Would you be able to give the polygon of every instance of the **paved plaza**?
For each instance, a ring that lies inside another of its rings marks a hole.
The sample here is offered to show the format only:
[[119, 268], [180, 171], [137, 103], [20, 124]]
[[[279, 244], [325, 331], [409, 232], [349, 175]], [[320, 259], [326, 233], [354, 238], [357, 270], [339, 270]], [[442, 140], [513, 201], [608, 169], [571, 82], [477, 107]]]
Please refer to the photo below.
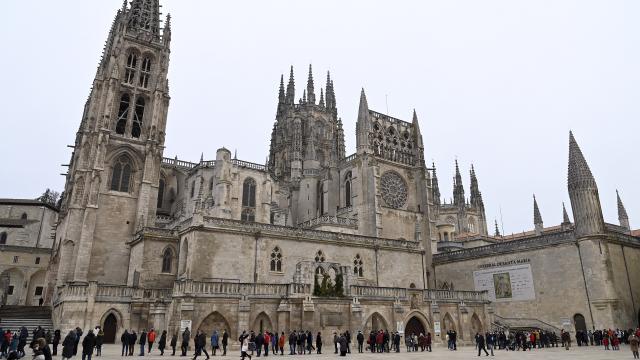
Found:
[[[546, 349], [529, 352], [496, 351], [493, 358], [504, 360], [513, 360], [536, 359], [540, 360], [573, 359], [591, 360], [620, 359], [634, 359], [627, 345], [621, 347], [620, 351], [606, 351], [599, 347], [573, 347], [568, 351], [561, 348]], [[477, 357], [477, 351], [471, 347], [462, 347], [455, 351], [449, 351], [444, 348], [435, 348], [432, 353], [422, 352], [373, 354], [369, 353], [359, 354], [348, 354], [346, 358], [365, 359], [397, 360], [412, 359], [445, 359], [449, 360], [462, 359], [469, 359]], [[105, 360], [120, 358], [120, 345], [106, 345], [102, 357]], [[319, 355], [300, 355], [292, 358], [309, 359], [337, 359], [341, 357], [331, 353]], [[158, 351], [154, 349], [151, 356], [146, 355], [144, 359], [157, 360], [169, 358], [182, 359], [187, 359], [187, 357], [170, 357], [171, 351], [165, 353], [165, 357], [160, 357]], [[239, 350], [229, 351], [226, 358], [239, 359]], [[193, 354], [192, 350], [188, 358], [192, 359]], [[80, 359], [80, 350], [76, 359]], [[206, 357], [202, 356], [198, 358], [204, 360]], [[285, 355], [281, 358], [293, 357]], [[273, 358], [273, 354], [266, 358]], [[135, 358], [140, 358], [136, 354]], [[219, 354], [216, 358], [220, 358]]]

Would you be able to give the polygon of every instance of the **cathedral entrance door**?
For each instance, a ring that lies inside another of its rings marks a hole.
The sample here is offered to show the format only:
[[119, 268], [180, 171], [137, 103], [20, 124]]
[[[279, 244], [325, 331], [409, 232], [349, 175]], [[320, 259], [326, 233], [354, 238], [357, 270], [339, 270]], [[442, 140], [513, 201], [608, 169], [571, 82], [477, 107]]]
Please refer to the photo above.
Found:
[[406, 337], [406, 335], [411, 335], [416, 334], [414, 335], [418, 336], [421, 334], [426, 334], [426, 329], [425, 329], [423, 324], [422, 323], [417, 317], [413, 316], [409, 320], [405, 326], [404, 332]]
[[581, 331], [586, 332], [587, 330], [585, 319], [583, 315], [581, 314], [575, 314], [574, 317], [574, 323], [576, 332]]
[[115, 343], [117, 328], [117, 319], [113, 313], [111, 313], [105, 318], [104, 323], [103, 329], [104, 335], [104, 343]]

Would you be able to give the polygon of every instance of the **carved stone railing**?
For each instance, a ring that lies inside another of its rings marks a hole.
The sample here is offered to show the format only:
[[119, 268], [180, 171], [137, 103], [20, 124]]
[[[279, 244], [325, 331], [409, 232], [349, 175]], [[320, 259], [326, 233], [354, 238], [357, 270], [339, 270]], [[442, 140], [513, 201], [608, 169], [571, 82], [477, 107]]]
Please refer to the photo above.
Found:
[[236, 220], [218, 218], [217, 217], [203, 217], [205, 227], [212, 228], [222, 228], [245, 233], [258, 233], [296, 239], [312, 239], [318, 241], [343, 242], [353, 245], [372, 247], [379, 247], [408, 250], [418, 252], [422, 250], [420, 242], [407, 240], [381, 238], [334, 232], [290, 227], [254, 222], [253, 223]]
[[306, 294], [310, 293], [310, 285], [306, 284], [274, 284], [252, 283], [224, 282], [207, 282], [188, 280], [180, 280], [175, 282], [173, 292], [173, 296], [182, 296], [190, 294], [195, 294], [206, 297], [228, 297], [230, 296], [260, 298], [280, 298], [295, 294]]
[[252, 169], [260, 171], [266, 171], [267, 169], [265, 165], [234, 159], [230, 160], [234, 166], [235, 165], [239, 167], [243, 167], [245, 168]]
[[327, 215], [323, 215], [318, 217], [304, 222], [299, 224], [299, 227], [306, 228], [314, 228], [319, 226], [328, 225], [332, 225], [344, 227], [357, 228], [358, 224], [358, 219], [352, 219], [335, 216]]
[[155, 222], [156, 226], [160, 227], [164, 227], [171, 223], [175, 220], [172, 216], [162, 215], [158, 215], [157, 213]]
[[404, 126], [409, 126], [412, 124], [411, 123], [392, 117], [388, 115], [384, 114], [371, 110], [369, 110], [369, 113], [373, 118], [383, 120], [387, 120], [391, 123], [396, 124], [400, 124]]
[[169, 158], [163, 157], [162, 162], [163, 165], [173, 166], [186, 169], [192, 169], [194, 168], [199, 164], [186, 161], [179, 160], [176, 158]]
[[476, 258], [481, 257], [485, 257], [508, 253], [524, 251], [531, 249], [554, 245], [570, 243], [575, 241], [573, 231], [568, 230], [520, 239], [482, 246], [444, 253], [434, 254], [433, 259], [434, 264], [442, 264], [450, 262]]
[[355, 285], [350, 286], [351, 296], [356, 297], [363, 299], [386, 299], [393, 300], [391, 299], [407, 300], [407, 288], [383, 287], [365, 286]]
[[345, 206], [347, 207], [342, 207], [337, 209], [337, 215], [340, 215], [349, 213], [353, 211], [353, 207], [351, 206]]
[[423, 297], [424, 301], [456, 302], [489, 302], [488, 297], [487, 291], [465, 291], [445, 290], [425, 289], [423, 292]]
[[58, 288], [55, 294], [53, 301], [54, 305], [64, 301], [86, 301], [88, 293], [88, 284], [67, 284]]
[[172, 296], [172, 289], [168, 288], [162, 289], [149, 289], [137, 288], [124, 285], [99, 285], [93, 282], [92, 285], [86, 284], [67, 284], [59, 287], [53, 302], [55, 306], [61, 302], [86, 301], [92, 296], [96, 302], [106, 302], [110, 303], [119, 302], [152, 302], [160, 300], [170, 300]]
[[353, 161], [357, 158], [357, 153], [354, 153], [344, 158], [343, 162], [345, 163], [349, 163]]

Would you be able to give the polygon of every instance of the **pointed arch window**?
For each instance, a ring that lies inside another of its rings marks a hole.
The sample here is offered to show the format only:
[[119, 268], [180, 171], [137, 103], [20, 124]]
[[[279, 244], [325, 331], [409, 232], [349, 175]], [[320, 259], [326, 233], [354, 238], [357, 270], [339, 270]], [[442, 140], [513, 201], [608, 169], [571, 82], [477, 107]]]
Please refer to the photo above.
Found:
[[130, 103], [130, 96], [127, 94], [123, 94], [120, 99], [120, 102], [118, 112], [117, 122], [116, 129], [116, 133], [122, 135], [125, 133], [126, 123], [128, 118]]
[[359, 277], [363, 277], [363, 263], [362, 259], [359, 254], [356, 254], [356, 255], [353, 262], [354, 275]]
[[158, 191], [157, 206], [158, 209], [162, 208], [163, 203], [164, 199], [165, 181], [165, 180], [161, 178], [159, 181]]
[[111, 181], [111, 185], [110, 189], [114, 191], [125, 192], [129, 192], [132, 169], [131, 160], [125, 155], [121, 155], [115, 162], [113, 166]]
[[141, 71], [139, 79], [139, 84], [138, 84], [140, 87], [147, 88], [148, 86], [151, 75], [151, 66], [152, 62], [150, 58], [149, 57], [145, 57], [142, 62]]
[[0, 233], [0, 245], [5, 245], [7, 242], [7, 236], [8, 238], [7, 232], [4, 232]]
[[251, 222], [255, 222], [255, 210], [251, 208], [246, 208], [242, 210], [241, 216], [241, 220], [244, 221]]
[[132, 86], [135, 82], [136, 71], [138, 59], [137, 60], [137, 55], [131, 52], [128, 56], [127, 61], [125, 73], [125, 82], [128, 84], [132, 84]]
[[345, 179], [345, 207], [349, 207], [352, 205], [351, 192], [352, 174], [350, 171], [346, 174]]
[[192, 199], [195, 195], [195, 181], [192, 181], [191, 186], [191, 188], [190, 195]]
[[172, 273], [173, 252], [171, 248], [166, 248], [163, 254], [162, 261], [162, 273]]
[[145, 107], [145, 103], [144, 98], [138, 97], [136, 100], [135, 108], [133, 116], [133, 122], [131, 131], [131, 135], [136, 138], [139, 138], [141, 133], [141, 128], [142, 126]]
[[243, 184], [243, 190], [242, 207], [255, 207], [256, 191], [256, 184], [255, 180], [251, 178], [246, 178]]
[[281, 251], [277, 245], [272, 251], [271, 254], [270, 266], [270, 270], [276, 272], [282, 272], [282, 256]]

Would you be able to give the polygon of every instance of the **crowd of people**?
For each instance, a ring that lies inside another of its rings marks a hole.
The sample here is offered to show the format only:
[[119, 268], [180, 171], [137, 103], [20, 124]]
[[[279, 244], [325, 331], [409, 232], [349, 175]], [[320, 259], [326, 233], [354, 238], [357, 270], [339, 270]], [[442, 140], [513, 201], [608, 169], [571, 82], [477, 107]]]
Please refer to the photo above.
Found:
[[[189, 328], [171, 335], [165, 330], [158, 334], [154, 328], [147, 330], [143, 329], [138, 333], [132, 329], [127, 329], [121, 334], [122, 356], [145, 356], [151, 353], [155, 343], [160, 356], [164, 355], [167, 348], [171, 348], [171, 355], [175, 356], [179, 345], [180, 356], [188, 356], [189, 344], [193, 344], [193, 360], [205, 355], [207, 360], [219, 352], [225, 357], [230, 343], [229, 332], [225, 329], [220, 332], [214, 330], [210, 336], [200, 329], [192, 334]], [[237, 340], [240, 345], [241, 359], [273, 355], [285, 355], [322, 354], [324, 340], [321, 332], [313, 333], [309, 330], [294, 330], [286, 334], [266, 330], [258, 332], [244, 330]], [[366, 334], [359, 330], [354, 337], [348, 330], [343, 332], [334, 331], [329, 341], [333, 343], [333, 353], [343, 357], [352, 352], [352, 340], [356, 352], [387, 353], [401, 351], [400, 344], [403, 336], [407, 352], [427, 351], [431, 353], [433, 339], [431, 333], [409, 334], [384, 330], [373, 330]], [[91, 360], [91, 356], [101, 356], [104, 339], [104, 331], [99, 326], [84, 333], [80, 327], [70, 331], [62, 339], [60, 330], [56, 330], [52, 333], [39, 327], [32, 331], [32, 340], [28, 347], [33, 350], [34, 360], [49, 360], [58, 355], [59, 346], [62, 346], [61, 356], [63, 360], [68, 360], [76, 356], [80, 347], [82, 360]], [[523, 331], [475, 333], [475, 344], [479, 356], [484, 352], [485, 356], [494, 355], [494, 350], [517, 351], [531, 351], [548, 348], [561, 347], [570, 350], [572, 343], [572, 337], [562, 329], [559, 334], [551, 331], [534, 330], [527, 332]], [[581, 346], [597, 346], [607, 350], [620, 350], [620, 344], [627, 344], [632, 352], [635, 359], [639, 359], [640, 328], [635, 330], [608, 329], [591, 331], [578, 331], [575, 335], [576, 345]], [[16, 331], [4, 330], [0, 328], [0, 358], [15, 360], [27, 355], [25, 351], [30, 333], [25, 326]], [[452, 351], [457, 350], [457, 333], [453, 330], [448, 330], [445, 335], [448, 349]]]

